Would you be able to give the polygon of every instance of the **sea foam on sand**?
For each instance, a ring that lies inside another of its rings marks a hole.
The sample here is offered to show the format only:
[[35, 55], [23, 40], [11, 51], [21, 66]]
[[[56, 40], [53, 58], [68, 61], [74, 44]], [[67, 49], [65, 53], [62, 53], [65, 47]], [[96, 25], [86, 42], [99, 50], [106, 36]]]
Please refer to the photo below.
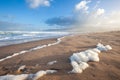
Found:
[[40, 71], [36, 72], [38, 73], [32, 74], [28, 74], [14, 75], [10, 75], [0, 76], [0, 80], [36, 80], [45, 75], [48, 74], [56, 73], [58, 71], [54, 70], [48, 70], [44, 71], [42, 70]]
[[73, 54], [70, 58], [71, 64], [73, 68], [72, 71], [68, 72], [71, 73], [82, 73], [82, 71], [86, 69], [86, 68], [90, 66], [86, 63], [89, 61], [94, 61], [99, 62], [99, 53], [102, 51], [107, 51], [112, 49], [113, 48], [109, 45], [104, 46], [103, 44], [99, 43], [98, 43], [96, 48], [91, 49], [87, 50], [77, 53], [73, 53]]
[[0, 59], [0, 62], [4, 61], [4, 60], [12, 58], [19, 55], [24, 54], [28, 52], [34, 51], [40, 49], [47, 47], [48, 47], [59, 44], [62, 40], [61, 39], [65, 38], [63, 37], [59, 38], [58, 38], [56, 42], [47, 44], [48, 45], [42, 45], [32, 48], [28, 50], [24, 50], [17, 53], [13, 53], [13, 55], [8, 56], [4, 58]]
[[48, 62], [47, 65], [52, 65], [58, 62], [55, 60], [54, 61]]

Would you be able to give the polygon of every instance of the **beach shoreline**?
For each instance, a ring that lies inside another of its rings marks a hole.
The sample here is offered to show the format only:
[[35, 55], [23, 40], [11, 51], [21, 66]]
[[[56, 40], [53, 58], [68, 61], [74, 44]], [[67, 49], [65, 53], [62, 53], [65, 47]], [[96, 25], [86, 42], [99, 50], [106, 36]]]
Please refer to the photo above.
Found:
[[[16, 56], [1, 62], [0, 63], [0, 75], [13, 74], [20, 74], [35, 73], [40, 70], [54, 69], [59, 71], [58, 72], [52, 75], [53, 74], [45, 76], [44, 76], [38, 80], [50, 80], [48, 79], [55, 80], [61, 80], [61, 79], [65, 80], [69, 79], [70, 80], [74, 80], [72, 79], [78, 80], [82, 79], [83, 80], [119, 80], [120, 78], [120, 74], [119, 76], [120, 70], [120, 65], [119, 67], [120, 61], [119, 57], [120, 55], [119, 51], [120, 41], [120, 31], [114, 31], [110, 32], [94, 33], [78, 34], [70, 36], [66, 36], [65, 38], [61, 39], [62, 41], [58, 44], [43, 48], [39, 49]], [[107, 52], [102, 52], [100, 55], [100, 62], [89, 62], [90, 66], [90, 67], [86, 69], [83, 73], [79, 74], [68, 74], [68, 70], [69, 72], [72, 68], [69, 61], [69, 58], [73, 53], [78, 52], [96, 47], [97, 43], [99, 43], [99, 42], [104, 44], [106, 45], [108, 44], [112, 46], [113, 48], [114, 49]], [[28, 43], [17, 44], [6, 46], [0, 47], [0, 58], [3, 58], [13, 54], [14, 53], [24, 50], [28, 50], [35, 47], [42, 45], [47, 45], [50, 43], [55, 43], [57, 40], [57, 38], [52, 38], [54, 39], [49, 39], [37, 41], [27, 42]], [[23, 65], [26, 65], [26, 72], [18, 73], [16, 72], [19, 67]], [[53, 65], [49, 66], [47, 64], [48, 62], [56, 60], [57, 60], [57, 63]]]

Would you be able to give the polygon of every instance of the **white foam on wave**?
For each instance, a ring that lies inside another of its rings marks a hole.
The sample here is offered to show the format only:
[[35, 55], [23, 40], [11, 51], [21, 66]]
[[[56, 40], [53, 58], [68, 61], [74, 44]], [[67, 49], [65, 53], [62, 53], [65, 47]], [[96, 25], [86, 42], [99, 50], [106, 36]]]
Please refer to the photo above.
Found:
[[30, 49], [28, 50], [24, 50], [17, 53], [13, 53], [13, 55], [5, 57], [5, 58], [0, 59], [0, 62], [4, 61], [4, 60], [12, 58], [21, 54], [22, 54], [33, 51], [47, 47], [59, 44], [62, 40], [64, 37], [60, 37], [62, 38], [58, 38], [56, 42], [47, 44], [47, 45], [38, 46]]
[[14, 75], [10, 75], [0, 76], [0, 80], [36, 80], [45, 75], [48, 74], [56, 73], [58, 71], [54, 70], [49, 70], [43, 71], [45, 70], [41, 70], [36, 73], [34, 74], [26, 74]]
[[70, 58], [71, 64], [73, 68], [72, 71], [68, 72], [71, 73], [82, 73], [84, 69], [85, 70], [88, 66], [89, 67], [88, 63], [86, 62], [90, 61], [94, 61], [99, 62], [99, 53], [102, 51], [107, 51], [112, 49], [113, 48], [109, 45], [104, 46], [103, 44], [99, 43], [98, 43], [96, 48], [91, 49], [87, 50], [77, 53], [73, 53], [72, 57], [71, 55]]
[[32, 41], [40, 40], [52, 38], [55, 38], [68, 35], [72, 34], [73, 33], [65, 32], [55, 32], [41, 31], [0, 31], [0, 46], [6, 46], [14, 44], [18, 44]]

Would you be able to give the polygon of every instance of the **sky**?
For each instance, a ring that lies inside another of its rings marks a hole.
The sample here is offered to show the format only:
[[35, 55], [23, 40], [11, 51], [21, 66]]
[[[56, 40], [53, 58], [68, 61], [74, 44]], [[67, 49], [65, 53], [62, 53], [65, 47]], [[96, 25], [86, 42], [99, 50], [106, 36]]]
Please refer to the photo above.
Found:
[[116, 30], [120, 29], [120, 5], [120, 0], [0, 0], [0, 31], [39, 31], [43, 30], [50, 31], [97, 31], [100, 29], [102, 30], [100, 31], [107, 30]]

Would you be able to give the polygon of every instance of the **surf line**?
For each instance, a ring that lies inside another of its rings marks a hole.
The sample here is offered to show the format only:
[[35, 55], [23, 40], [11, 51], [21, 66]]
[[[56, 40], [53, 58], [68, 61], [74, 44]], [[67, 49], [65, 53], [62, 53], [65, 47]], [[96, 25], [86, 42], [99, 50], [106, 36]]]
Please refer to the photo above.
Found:
[[63, 37], [57, 38], [57, 41], [53, 43], [49, 43], [49, 44], [35, 47], [28, 50], [24, 50], [16, 53], [14, 53], [10, 56], [8, 56], [4, 58], [0, 59], [0, 62], [4, 61], [4, 60], [12, 58], [19, 55], [24, 54], [28, 52], [34, 51], [40, 49], [47, 47], [48, 47], [59, 44], [62, 40], [62, 39], [66, 37], [64, 35]]

